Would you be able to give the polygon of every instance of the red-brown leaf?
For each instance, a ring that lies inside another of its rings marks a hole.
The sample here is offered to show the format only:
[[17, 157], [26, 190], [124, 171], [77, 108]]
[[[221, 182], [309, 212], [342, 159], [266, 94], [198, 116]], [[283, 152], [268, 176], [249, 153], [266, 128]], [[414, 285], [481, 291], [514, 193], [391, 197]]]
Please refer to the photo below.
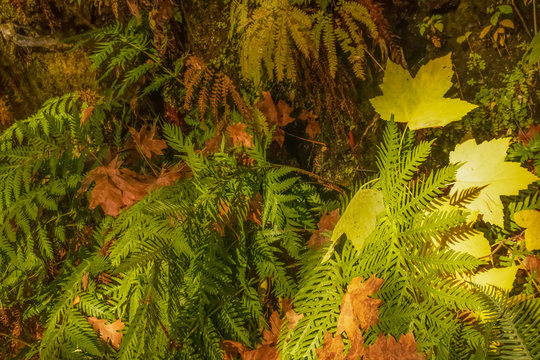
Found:
[[143, 155], [147, 158], [151, 158], [152, 155], [161, 155], [163, 154], [162, 150], [167, 148], [166, 142], [163, 140], [153, 140], [156, 131], [156, 127], [149, 128], [145, 124], [138, 133], [134, 128], [129, 127], [129, 130], [136, 145]]
[[387, 339], [383, 334], [380, 334], [374, 344], [370, 345], [366, 351], [365, 360], [423, 360], [426, 358], [417, 352], [417, 345], [412, 332], [409, 332], [408, 334], [400, 336], [399, 343], [390, 334]]
[[248, 147], [253, 147], [252, 135], [245, 132], [247, 125], [242, 123], [238, 123], [236, 124], [227, 126], [227, 130], [229, 134], [233, 141], [234, 146], [242, 145]]
[[330, 240], [330, 239], [325, 233], [328, 231], [332, 231], [340, 217], [338, 208], [329, 213], [325, 210], [318, 223], [318, 230], [314, 231], [307, 244], [311, 247], [318, 248]]
[[340, 334], [335, 335], [337, 336], [332, 336], [331, 332], [326, 332], [324, 340], [323, 347], [316, 350], [317, 356], [319, 360], [344, 360], [345, 357], [344, 352], [344, 344]]

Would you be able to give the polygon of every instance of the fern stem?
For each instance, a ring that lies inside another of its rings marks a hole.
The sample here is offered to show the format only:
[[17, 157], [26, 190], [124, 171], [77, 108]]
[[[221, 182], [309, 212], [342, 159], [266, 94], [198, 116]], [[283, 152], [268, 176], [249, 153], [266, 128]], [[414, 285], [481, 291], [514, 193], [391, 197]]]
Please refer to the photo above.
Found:
[[[344, 194], [344, 188], [340, 185], [324, 178], [319, 175], [316, 174], [306, 170], [295, 167], [290, 166], [286, 166], [288, 167], [295, 170], [297, 172], [311, 177], [317, 179], [320, 184], [328, 188], [338, 192], [341, 194]], [[276, 168], [280, 168], [284, 166], [283, 165], [275, 164], [270, 163], [270, 165]]]
[[26, 342], [11, 335], [6, 333], [0, 332], [0, 336], [4, 336], [11, 339], [12, 341], [16, 341], [24, 345], [25, 346], [30, 347], [33, 345], [31, 344]]

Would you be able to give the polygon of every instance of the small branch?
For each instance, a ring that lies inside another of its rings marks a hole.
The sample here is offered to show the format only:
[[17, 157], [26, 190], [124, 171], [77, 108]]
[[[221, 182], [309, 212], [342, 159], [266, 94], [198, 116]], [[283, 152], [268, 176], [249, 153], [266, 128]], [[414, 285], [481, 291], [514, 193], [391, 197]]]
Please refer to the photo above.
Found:
[[[311, 177], [317, 179], [319, 183], [328, 188], [338, 192], [341, 194], [345, 193], [344, 192], [343, 188], [338, 184], [332, 182], [316, 174], [309, 171], [291, 166], [286, 165], [288, 167], [293, 169], [297, 172]], [[274, 167], [283, 167], [284, 165], [274, 164], [270, 164]]]
[[1, 332], [0, 331], [0, 336], [4, 336], [11, 339], [12, 341], [16, 341], [24, 345], [25, 346], [30, 347], [33, 345], [17, 338], [13, 337], [12, 335]]
[[530, 39], [532, 39], [532, 36], [529, 30], [525, 20], [522, 15], [519, 9], [515, 3], [515, 0], [512, 0], [512, 6], [514, 9], [514, 10], [520, 19], [525, 30]]
[[15, 25], [10, 23], [0, 24], [0, 33], [5, 39], [7, 41], [11, 42], [20, 47], [27, 48], [41, 48], [49, 50], [58, 49], [66, 49], [71, 47], [66, 44], [61, 42], [57, 39], [51, 36], [45, 36], [38, 38], [22, 35], [17, 33]]
[[309, 139], [297, 136], [288, 132], [284, 131], [285, 135], [286, 133], [287, 135], [301, 140], [310, 142], [324, 146], [326, 146], [326, 144], [324, 143]]

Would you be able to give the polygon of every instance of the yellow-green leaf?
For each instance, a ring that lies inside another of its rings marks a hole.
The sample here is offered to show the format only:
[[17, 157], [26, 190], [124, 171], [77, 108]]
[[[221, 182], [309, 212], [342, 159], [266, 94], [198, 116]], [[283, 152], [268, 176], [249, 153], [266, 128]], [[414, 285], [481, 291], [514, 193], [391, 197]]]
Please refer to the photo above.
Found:
[[458, 99], [443, 98], [452, 85], [451, 79], [453, 75], [451, 57], [451, 53], [446, 56], [432, 60], [420, 68], [415, 78], [412, 78], [409, 72], [393, 62], [388, 61], [381, 88], [384, 94], [370, 100], [373, 106], [383, 119], [390, 120], [393, 113], [395, 121], [408, 123], [410, 129], [415, 129], [444, 126], [451, 122], [459, 120], [466, 114], [477, 106]]
[[519, 163], [504, 161], [509, 145], [510, 138], [502, 138], [484, 142], [478, 145], [474, 139], [469, 140], [457, 146], [454, 151], [450, 153], [450, 163], [462, 163], [462, 166], [458, 169], [455, 183], [451, 190], [451, 194], [472, 187], [484, 187], [477, 198], [466, 206], [469, 210], [479, 211], [485, 221], [503, 227], [503, 207], [500, 197], [502, 195], [517, 195], [520, 189], [525, 189], [531, 183], [540, 178], [521, 167]]
[[470, 281], [475, 284], [483, 286], [493, 286], [509, 292], [512, 288], [516, 275], [519, 266], [509, 266], [511, 267], [499, 268], [494, 268], [477, 274], [472, 277]]
[[489, 242], [481, 232], [474, 231], [472, 235], [468, 236], [465, 240], [454, 244], [450, 244], [449, 247], [451, 250], [467, 253], [478, 258], [483, 258], [487, 257], [491, 254], [491, 250]]
[[356, 249], [360, 251], [365, 240], [375, 228], [377, 215], [384, 211], [384, 205], [382, 193], [378, 190], [364, 189], [360, 189], [352, 199], [337, 223], [333, 231], [331, 239], [332, 245], [328, 252], [323, 259], [325, 262], [330, 256], [334, 245], [342, 234], [346, 234], [347, 238], [352, 242]]
[[525, 233], [525, 239], [526, 249], [529, 251], [536, 250], [540, 249], [540, 211], [534, 210], [523, 210], [514, 214], [514, 219], [517, 225], [521, 227], [526, 228]]

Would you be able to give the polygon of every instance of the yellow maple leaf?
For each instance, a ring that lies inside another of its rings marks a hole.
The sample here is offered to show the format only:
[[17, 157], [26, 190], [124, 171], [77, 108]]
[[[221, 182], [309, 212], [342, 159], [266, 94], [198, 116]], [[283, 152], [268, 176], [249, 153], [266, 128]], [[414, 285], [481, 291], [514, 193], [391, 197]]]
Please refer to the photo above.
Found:
[[540, 249], [540, 211], [534, 210], [523, 210], [514, 214], [514, 219], [517, 225], [521, 227], [526, 228], [525, 233], [525, 244], [528, 251], [536, 250]]
[[493, 268], [489, 270], [478, 273], [471, 278], [470, 281], [475, 284], [483, 286], [493, 286], [501, 289], [505, 291], [509, 291], [512, 289], [513, 285], [516, 275], [519, 265], [501, 268]]
[[449, 248], [455, 251], [467, 253], [477, 258], [483, 258], [488, 257], [491, 253], [491, 248], [489, 242], [485, 237], [484, 234], [478, 231], [472, 231], [474, 232], [465, 239], [465, 240], [449, 245]]
[[521, 167], [519, 163], [504, 161], [509, 146], [510, 138], [502, 138], [484, 142], [478, 145], [474, 139], [469, 140], [457, 146], [454, 151], [450, 153], [450, 163], [462, 163], [456, 174], [456, 181], [451, 190], [451, 194], [473, 187], [484, 187], [477, 198], [465, 206], [469, 209], [479, 212], [487, 222], [503, 227], [504, 220], [503, 207], [500, 197], [502, 195], [517, 195], [520, 189], [525, 189], [531, 183], [540, 178]]
[[451, 122], [459, 120], [470, 111], [478, 106], [459, 99], [443, 98], [452, 85], [451, 79], [453, 75], [451, 57], [451, 53], [443, 57], [432, 60], [420, 68], [415, 78], [412, 78], [408, 71], [388, 60], [384, 76], [383, 82], [380, 86], [384, 94], [370, 100], [377, 113], [385, 120], [390, 120], [393, 114], [395, 121], [408, 123], [409, 128], [413, 130], [423, 128], [444, 126]]
[[335, 244], [341, 235], [345, 233], [347, 237], [359, 252], [361, 250], [365, 240], [372, 232], [375, 228], [377, 219], [377, 215], [384, 211], [384, 204], [382, 192], [378, 190], [366, 189], [360, 189], [352, 199], [341, 217], [338, 221], [334, 228], [331, 239], [332, 245], [323, 258], [323, 262], [329, 259]]

